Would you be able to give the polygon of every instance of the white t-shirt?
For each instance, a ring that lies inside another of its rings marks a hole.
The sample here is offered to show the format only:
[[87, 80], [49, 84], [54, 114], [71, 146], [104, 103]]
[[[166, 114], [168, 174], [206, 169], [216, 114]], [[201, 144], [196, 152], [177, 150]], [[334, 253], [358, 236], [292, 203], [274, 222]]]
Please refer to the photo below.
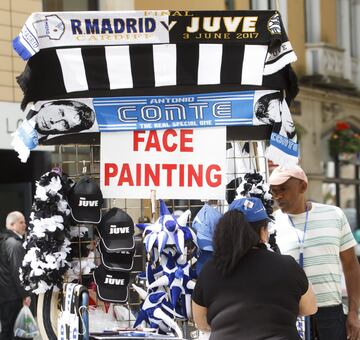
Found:
[[[356, 243], [345, 215], [341, 209], [335, 206], [316, 203], [312, 203], [312, 207], [308, 213], [308, 220], [304, 244], [304, 270], [309, 280], [312, 284], [317, 299], [317, 303], [319, 307], [329, 306], [341, 304], [341, 279], [342, 271], [339, 253], [355, 246]], [[301, 214], [293, 215], [286, 215], [279, 210], [274, 213], [275, 219], [275, 227], [277, 231], [277, 235], [276, 239], [282, 254], [287, 254], [292, 256], [299, 262], [299, 257], [300, 245], [299, 240], [303, 240], [306, 216], [305, 212]], [[289, 216], [290, 216], [296, 228], [290, 222]]]

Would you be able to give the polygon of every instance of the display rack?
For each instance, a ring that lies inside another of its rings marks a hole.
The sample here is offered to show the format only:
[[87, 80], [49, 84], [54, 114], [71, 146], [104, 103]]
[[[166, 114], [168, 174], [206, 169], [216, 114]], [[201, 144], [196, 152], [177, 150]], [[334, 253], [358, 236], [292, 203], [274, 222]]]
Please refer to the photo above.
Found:
[[[59, 167], [71, 178], [76, 181], [85, 174], [98, 182], [100, 181], [100, 144], [62, 144], [56, 146], [56, 151], [54, 155], [54, 166]], [[228, 145], [227, 157], [228, 171], [226, 175], [228, 183], [237, 178], [242, 177], [248, 172], [255, 170], [261, 174], [265, 180], [268, 176], [268, 167], [266, 158], [264, 156], [265, 142], [260, 140], [237, 140], [233, 139], [227, 141]], [[124, 325], [131, 327], [133, 323], [130, 316], [130, 312], [136, 313], [141, 303], [139, 296], [131, 287], [131, 283], [136, 281], [137, 274], [144, 270], [146, 257], [142, 241], [140, 230], [136, 232], [136, 254], [134, 260], [134, 265], [131, 272], [129, 288], [128, 301], [125, 305], [129, 312], [128, 317]], [[134, 223], [150, 221], [152, 208], [150, 198], [141, 200], [129, 199], [105, 199], [102, 209], [105, 210], [115, 207], [121, 208], [133, 217]], [[190, 209], [192, 213], [190, 223], [205, 202], [198, 200], [167, 200], [166, 204], [172, 212], [183, 211]], [[95, 225], [88, 225], [78, 224], [77, 227], [86, 226], [89, 231], [89, 239], [85, 240], [78, 239], [71, 241], [75, 243], [81, 257], [81, 249], [85, 246], [93, 246], [96, 238]], [[185, 339], [195, 339], [199, 336], [192, 322], [181, 322], [181, 324]], [[216, 205], [219, 210], [223, 212], [226, 209], [227, 201], [210, 201], [209, 203]], [[233, 191], [234, 196], [236, 187], [239, 183], [234, 182], [226, 187], [227, 192]], [[83, 283], [91, 277], [88, 276], [78, 275], [78, 282]], [[244, 143], [248, 143], [248, 149], [249, 153], [245, 154], [238, 153], [243, 148]], [[96, 252], [95, 262], [99, 263], [99, 254]], [[93, 339], [105, 339], [100, 336]], [[80, 260], [80, 273], [82, 271]], [[120, 336], [115, 339], [122, 339]], [[96, 303], [101, 303], [99, 299]], [[156, 214], [158, 214], [158, 205]]]

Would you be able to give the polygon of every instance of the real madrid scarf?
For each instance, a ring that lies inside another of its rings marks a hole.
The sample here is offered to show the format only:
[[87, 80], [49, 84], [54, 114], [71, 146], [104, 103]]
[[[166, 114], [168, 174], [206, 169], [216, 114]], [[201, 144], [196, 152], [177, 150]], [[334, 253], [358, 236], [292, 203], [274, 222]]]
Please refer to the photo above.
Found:
[[146, 88], [147, 94], [181, 94], [192, 93], [195, 88], [203, 86], [201, 92], [209, 92], [267, 88], [268, 89], [286, 89], [290, 98], [296, 94], [296, 82], [289, 64], [296, 61], [296, 56], [283, 28], [280, 16], [276, 11], [135, 11], [131, 12], [101, 12], [35, 13], [30, 16], [20, 33], [13, 41], [14, 48], [25, 60], [29, 59], [25, 69], [18, 81], [24, 93], [23, 108], [30, 102], [47, 99], [110, 96], [124, 96], [143, 95]]

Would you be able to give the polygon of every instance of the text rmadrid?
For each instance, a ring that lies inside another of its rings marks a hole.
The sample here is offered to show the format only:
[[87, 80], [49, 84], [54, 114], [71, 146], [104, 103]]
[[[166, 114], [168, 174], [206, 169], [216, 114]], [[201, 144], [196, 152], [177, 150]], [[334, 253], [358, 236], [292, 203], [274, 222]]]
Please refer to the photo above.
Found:
[[78, 19], [71, 19], [70, 22], [71, 22], [72, 34], [76, 35], [80, 34], [100, 34], [127, 33], [151, 33], [155, 31], [156, 27], [156, 23], [155, 19], [151, 18], [116, 18], [112, 19], [84, 19], [84, 22]]

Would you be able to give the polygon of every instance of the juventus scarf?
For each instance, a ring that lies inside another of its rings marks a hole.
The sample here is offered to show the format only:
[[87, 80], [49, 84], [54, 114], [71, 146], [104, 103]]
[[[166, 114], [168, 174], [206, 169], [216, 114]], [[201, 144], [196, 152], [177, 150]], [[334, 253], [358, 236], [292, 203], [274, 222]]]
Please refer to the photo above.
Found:
[[27, 118], [14, 134], [13, 145], [22, 161], [26, 163], [30, 150], [38, 145], [62, 135], [67, 135], [68, 142], [72, 141], [71, 137], [83, 133], [132, 130], [143, 129], [193, 128], [215, 126], [245, 125], [249, 126], [270, 125], [272, 129], [270, 144], [266, 152], [267, 157], [278, 164], [290, 166], [297, 163], [297, 139], [292, 119], [287, 105], [279, 91], [245, 91], [241, 92], [233, 92], [177, 96], [150, 96], [122, 98], [106, 98], [41, 101], [37, 102], [27, 113]]
[[138, 11], [128, 12], [35, 13], [28, 20], [18, 37], [13, 40], [14, 49], [25, 59], [29, 60], [23, 73], [17, 80], [24, 93], [22, 108], [28, 103], [46, 99], [109, 96], [129, 96], [143, 94], [145, 90], [151, 94], [178, 94], [191, 93], [195, 88], [202, 86], [202, 92], [227, 91], [229, 86], [234, 90], [251, 88], [286, 89], [290, 98], [296, 93], [296, 81], [288, 64], [297, 60], [296, 56], [284, 31], [279, 14], [274, 11], [253, 11], [159, 12]]

